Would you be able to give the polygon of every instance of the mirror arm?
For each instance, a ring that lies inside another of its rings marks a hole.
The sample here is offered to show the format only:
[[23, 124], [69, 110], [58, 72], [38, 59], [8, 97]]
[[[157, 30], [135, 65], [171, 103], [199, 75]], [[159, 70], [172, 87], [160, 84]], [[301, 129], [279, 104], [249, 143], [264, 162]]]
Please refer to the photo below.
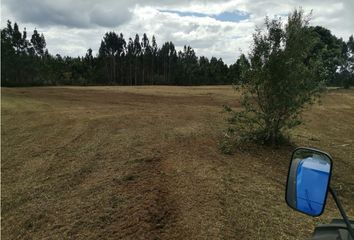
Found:
[[349, 220], [340, 202], [338, 197], [337, 196], [336, 192], [329, 186], [329, 191], [331, 194], [341, 214], [345, 223], [346, 223], [349, 233], [350, 234], [352, 239], [354, 239], [354, 232], [351, 225]]

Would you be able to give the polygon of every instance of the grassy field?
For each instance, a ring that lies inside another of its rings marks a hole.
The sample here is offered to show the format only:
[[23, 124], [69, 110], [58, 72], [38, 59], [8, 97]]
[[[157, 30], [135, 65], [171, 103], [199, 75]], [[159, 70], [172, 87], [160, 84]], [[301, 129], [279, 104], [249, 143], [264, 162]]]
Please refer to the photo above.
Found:
[[210, 87], [54, 87], [2, 89], [1, 144], [1, 206], [2, 210], [1, 239], [305, 239], [311, 235], [315, 225], [340, 216], [330, 197], [324, 215], [319, 218], [312, 218], [296, 212], [287, 207], [284, 198], [284, 192], [289, 158], [294, 147], [302, 145], [318, 147], [332, 154], [334, 158], [334, 175], [332, 181], [350, 217], [354, 217], [354, 90], [331, 90], [323, 95], [322, 101], [307, 110], [304, 116], [306, 124], [293, 131], [293, 145], [275, 149], [257, 146], [240, 146], [234, 155], [224, 155], [218, 150], [217, 143], [226, 127], [222, 104], [228, 104], [237, 109], [239, 95], [230, 86]]

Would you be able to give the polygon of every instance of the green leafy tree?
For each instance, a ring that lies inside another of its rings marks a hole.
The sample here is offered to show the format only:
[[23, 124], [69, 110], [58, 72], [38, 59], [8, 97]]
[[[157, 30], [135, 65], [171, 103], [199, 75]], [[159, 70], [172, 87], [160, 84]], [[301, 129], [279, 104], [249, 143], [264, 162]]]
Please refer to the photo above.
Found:
[[214, 57], [213, 56], [210, 60], [209, 71], [211, 76], [210, 76], [214, 84], [222, 84], [226, 83], [227, 71], [227, 66], [223, 63], [222, 59], [218, 59]]
[[83, 64], [85, 69], [84, 74], [85, 83], [88, 84], [88, 83], [92, 83], [94, 78], [95, 64], [95, 60], [92, 54], [92, 50], [90, 47], [87, 51], [85, 56], [83, 60]]
[[249, 70], [250, 66], [250, 64], [247, 58], [244, 54], [241, 54], [239, 58], [234, 64], [230, 65], [228, 74], [229, 82], [234, 84], [236, 85], [241, 84], [241, 80], [244, 79], [244, 73], [245, 73]]
[[20, 33], [18, 25], [15, 21], [12, 34], [12, 44], [15, 49], [17, 53], [20, 53], [23, 48], [23, 41], [21, 31]]
[[167, 85], [174, 84], [175, 82], [175, 70], [177, 62], [177, 55], [175, 47], [173, 43], [171, 42], [165, 42], [160, 49], [158, 54], [159, 58], [159, 62], [162, 66], [158, 69], [161, 70], [162, 77], [159, 82], [159, 83], [164, 84], [169, 84]]
[[208, 58], [203, 56], [202, 55], [199, 59], [198, 63], [199, 65], [197, 76], [197, 80], [194, 82], [199, 85], [206, 84], [211, 84], [212, 82], [210, 71], [210, 63]]
[[347, 47], [348, 51], [347, 53], [348, 57], [347, 56], [348, 60], [348, 67], [352, 74], [353, 73], [354, 75], [354, 39], [352, 34], [349, 38], [349, 39], [347, 43]]
[[138, 83], [139, 72], [140, 64], [140, 57], [142, 53], [142, 48], [140, 42], [140, 38], [138, 34], [136, 34], [135, 37], [133, 44], [133, 55], [135, 59], [134, 68], [134, 84], [137, 85]]
[[128, 66], [127, 72], [128, 70], [129, 75], [128, 80], [129, 78], [128, 83], [129, 85], [133, 85], [133, 74], [134, 56], [133, 52], [134, 50], [134, 44], [132, 38], [129, 38], [128, 45], [127, 43], [127, 48], [126, 61], [128, 62], [127, 66]]
[[178, 56], [178, 63], [180, 71], [180, 74], [177, 75], [178, 78], [177, 83], [179, 85], [193, 85], [197, 76], [198, 63], [198, 59], [195, 53], [195, 52], [191, 46], [187, 46], [185, 45], [183, 49], [183, 51], [179, 51]]
[[11, 78], [13, 77], [16, 71], [12, 66], [16, 63], [16, 58], [15, 49], [13, 48], [12, 39], [13, 31], [12, 24], [9, 20], [7, 23], [7, 27], [1, 30], [1, 82], [3, 86], [9, 86], [11, 85], [13, 80], [15, 80]]
[[157, 63], [157, 59], [158, 49], [155, 36], [152, 37], [151, 52], [151, 84], [154, 84], [155, 82], [155, 73], [158, 72], [158, 68], [156, 67]]
[[320, 26], [310, 27], [309, 28], [315, 35], [319, 40], [315, 45], [313, 49], [312, 54], [316, 57], [321, 57], [321, 61], [323, 65], [323, 74], [326, 79], [327, 85], [337, 86], [341, 84], [336, 74], [338, 70], [345, 62], [346, 54], [344, 49], [346, 45], [344, 41], [331, 34], [330, 30]]
[[118, 76], [117, 72], [118, 65], [117, 63], [124, 52], [126, 44], [122, 33], [118, 36], [115, 32], [108, 32], [104, 36], [99, 49], [99, 57], [104, 60], [107, 74], [108, 78], [110, 84], [117, 83], [118, 81]]
[[337, 75], [338, 80], [344, 88], [348, 89], [351, 87], [350, 86], [354, 85], [354, 44], [353, 35], [351, 35], [348, 41], [343, 48], [344, 56], [345, 56], [345, 60], [342, 65], [338, 74]]
[[46, 48], [46, 42], [43, 34], [40, 35], [36, 29], [35, 29], [32, 35], [31, 39], [31, 43], [33, 47], [34, 51], [34, 53], [38, 56], [44, 56]]
[[231, 112], [229, 133], [238, 133], [233, 136], [239, 137], [243, 140], [254, 140], [262, 143], [279, 144], [284, 138], [284, 133], [288, 130], [300, 124], [301, 122], [300, 114], [306, 105], [313, 102], [318, 96], [324, 84], [324, 77], [320, 74], [323, 66], [319, 60], [320, 57], [314, 58], [312, 54], [314, 47], [319, 40], [308, 27], [309, 17], [305, 16], [302, 10], [296, 10], [288, 16], [288, 21], [284, 29], [281, 19], [270, 20], [266, 17], [264, 29], [257, 29], [253, 37], [253, 47], [249, 56], [250, 62], [250, 69], [245, 73], [240, 86], [243, 95], [241, 103], [244, 109], [239, 112], [235, 112], [226, 106], [226, 110]]
[[141, 45], [142, 49], [142, 84], [144, 84], [147, 82], [149, 75], [150, 62], [151, 62], [150, 60], [152, 56], [152, 49], [150, 45], [149, 40], [146, 34], [144, 32], [142, 39]]

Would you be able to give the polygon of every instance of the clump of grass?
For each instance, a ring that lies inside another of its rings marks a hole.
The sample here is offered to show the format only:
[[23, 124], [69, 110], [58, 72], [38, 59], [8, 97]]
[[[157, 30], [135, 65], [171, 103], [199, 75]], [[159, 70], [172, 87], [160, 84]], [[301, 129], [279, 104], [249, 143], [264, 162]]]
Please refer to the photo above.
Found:
[[233, 153], [233, 144], [229, 141], [230, 140], [225, 138], [223, 139], [218, 142], [218, 147], [220, 151], [224, 154], [228, 155], [232, 155]]
[[132, 181], [136, 179], [137, 177], [137, 176], [133, 174], [129, 174], [127, 175], [126, 175], [122, 177], [122, 181]]
[[132, 163], [151, 163], [151, 162], [159, 160], [160, 159], [156, 156], [148, 156], [144, 157], [138, 158], [131, 160]]
[[110, 200], [111, 206], [112, 208], [116, 208], [125, 201], [124, 200], [121, 196], [112, 196]]

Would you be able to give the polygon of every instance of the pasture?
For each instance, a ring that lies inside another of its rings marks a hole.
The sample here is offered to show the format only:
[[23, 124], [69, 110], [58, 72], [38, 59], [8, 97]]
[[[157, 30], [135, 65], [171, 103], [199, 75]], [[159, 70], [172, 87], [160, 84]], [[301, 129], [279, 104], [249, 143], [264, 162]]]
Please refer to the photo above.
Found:
[[227, 126], [221, 105], [228, 104], [237, 109], [239, 94], [229, 86], [189, 87], [155, 86], [142, 87], [60, 87], [2, 88], [1, 105], [1, 183], [2, 239], [303, 239], [310, 236], [316, 224], [329, 221], [340, 216], [330, 196], [324, 215], [318, 218], [312, 218], [296, 212], [287, 207], [284, 197], [287, 170], [291, 151], [297, 146], [313, 146], [328, 152], [334, 157], [334, 174], [332, 182], [350, 217], [354, 216], [354, 90], [330, 90], [322, 95], [321, 102], [308, 108], [304, 115], [304, 124], [292, 132], [292, 145], [276, 148], [249, 145], [238, 147], [233, 155], [223, 155], [218, 148], [218, 142]]

